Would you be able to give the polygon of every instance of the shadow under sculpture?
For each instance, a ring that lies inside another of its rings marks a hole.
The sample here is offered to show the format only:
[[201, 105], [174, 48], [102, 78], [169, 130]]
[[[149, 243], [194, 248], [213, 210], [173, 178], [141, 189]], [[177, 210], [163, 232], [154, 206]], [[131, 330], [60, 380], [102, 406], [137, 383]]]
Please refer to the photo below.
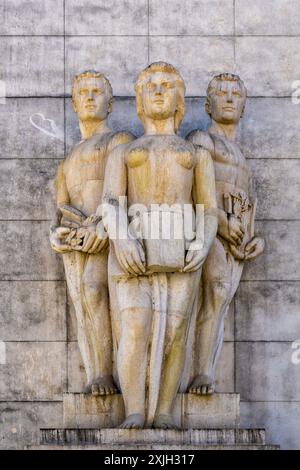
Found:
[[[213, 162], [208, 151], [182, 139], [176, 133], [184, 115], [184, 103], [185, 85], [178, 71], [170, 64], [160, 62], [152, 64], [140, 73], [135, 88], [136, 92], [137, 112], [144, 126], [145, 134], [136, 140], [119, 146], [112, 151], [106, 164], [103, 198], [106, 214], [103, 220], [110, 237], [110, 247], [108, 269], [110, 296], [117, 303], [117, 319], [113, 322], [117, 348], [117, 373], [124, 400], [126, 418], [121, 427], [134, 429], [146, 427], [165, 428], [175, 428], [172, 413], [174, 401], [178, 391], [186, 357], [187, 337], [192, 315], [197, 313], [201, 267], [215, 238], [217, 229], [217, 206]], [[198, 220], [196, 210], [195, 227], [196, 236], [194, 240], [176, 239], [157, 240], [145, 237], [151, 217], [168, 211], [163, 205], [170, 207], [176, 204], [177, 210], [168, 209], [170, 218], [182, 217], [182, 211], [185, 204], [195, 209], [196, 204], [204, 204], [204, 219]], [[128, 212], [121, 199], [127, 198], [128, 207], [137, 204], [147, 208], [133, 215]], [[128, 224], [135, 227], [135, 233], [128, 231]], [[116, 216], [119, 224], [119, 231], [115, 231]], [[199, 239], [205, 242], [199, 245]]]
[[204, 148], [209, 151], [213, 159], [215, 170], [216, 186], [218, 209], [218, 230], [216, 239], [203, 266], [202, 283], [202, 302], [198, 323], [196, 357], [196, 368], [198, 372], [190, 387], [190, 392], [204, 395], [214, 393], [216, 368], [223, 342], [224, 328], [224, 320], [230, 304], [238, 287], [245, 261], [254, 259], [262, 253], [264, 248], [264, 240], [254, 235], [254, 226], [256, 199], [253, 190], [250, 170], [244, 157], [236, 141], [237, 128], [244, 111], [247, 93], [244, 83], [237, 75], [225, 73], [214, 77], [209, 84], [207, 90], [206, 111], [211, 116], [212, 122], [211, 126], [207, 132], [196, 130], [188, 135], [187, 140], [200, 148]]
[[105, 167], [107, 156], [117, 145], [129, 142], [135, 137], [125, 132], [114, 132], [107, 126], [107, 118], [112, 108], [113, 93], [110, 83], [103, 74], [93, 71], [86, 71], [75, 77], [72, 92], [73, 109], [78, 115], [82, 139], [59, 166], [56, 179], [57, 213], [50, 230], [50, 239], [52, 247], [55, 251], [62, 254], [68, 288], [76, 313], [78, 343], [84, 365], [87, 378], [86, 392], [91, 392], [95, 395], [106, 395], [116, 393], [117, 389], [112, 378], [112, 338], [108, 296], [107, 268], [108, 252], [108, 240], [96, 231], [100, 218], [97, 214], [97, 208], [101, 202]]

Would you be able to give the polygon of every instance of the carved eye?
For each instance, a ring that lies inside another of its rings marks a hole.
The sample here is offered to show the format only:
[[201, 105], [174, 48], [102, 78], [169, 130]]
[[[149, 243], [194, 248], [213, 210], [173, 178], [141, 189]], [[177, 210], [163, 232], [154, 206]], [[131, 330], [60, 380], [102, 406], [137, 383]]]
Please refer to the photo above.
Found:
[[103, 93], [101, 89], [97, 88], [95, 88], [94, 90], [93, 88], [93, 93], [97, 96], [101, 95]]
[[79, 93], [81, 96], [85, 96], [87, 93], [87, 89], [81, 89], [80, 88]]
[[171, 82], [164, 82], [162, 85], [163, 87], [167, 89], [171, 89], [174, 88], [174, 84]]
[[154, 83], [150, 82], [149, 81], [146, 85], [146, 88], [150, 91], [151, 91], [155, 90], [156, 86]]
[[220, 96], [226, 96], [227, 95], [227, 91], [223, 90], [218, 90], [217, 95]]
[[231, 93], [235, 96], [241, 97], [242, 96], [239, 90], [235, 90]]

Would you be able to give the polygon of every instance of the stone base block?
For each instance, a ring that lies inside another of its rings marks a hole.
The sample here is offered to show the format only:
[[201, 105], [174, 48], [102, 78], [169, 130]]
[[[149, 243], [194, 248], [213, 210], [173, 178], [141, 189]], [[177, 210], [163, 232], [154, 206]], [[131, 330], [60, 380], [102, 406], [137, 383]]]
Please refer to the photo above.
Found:
[[[177, 426], [183, 429], [222, 429], [235, 428], [239, 426], [239, 394], [215, 394], [208, 397], [191, 394], [178, 394], [174, 408], [174, 416]], [[86, 394], [66, 393], [63, 398], [64, 414], [64, 426], [67, 428], [86, 428], [91, 429], [114, 428], [120, 425], [124, 418], [124, 407], [122, 395], [116, 395], [101, 397], [96, 397]]]
[[[41, 447], [46, 448], [54, 448], [58, 447], [69, 448], [101, 449], [105, 450], [110, 449], [117, 450], [126, 449], [131, 450], [146, 449], [167, 449], [171, 450], [198, 449], [242, 449], [251, 448], [259, 449], [265, 447], [265, 431], [262, 429], [210, 429], [188, 430], [184, 431], [172, 430], [147, 429], [139, 430], [110, 429], [41, 429]], [[276, 446], [267, 446], [270, 448], [276, 448]]]

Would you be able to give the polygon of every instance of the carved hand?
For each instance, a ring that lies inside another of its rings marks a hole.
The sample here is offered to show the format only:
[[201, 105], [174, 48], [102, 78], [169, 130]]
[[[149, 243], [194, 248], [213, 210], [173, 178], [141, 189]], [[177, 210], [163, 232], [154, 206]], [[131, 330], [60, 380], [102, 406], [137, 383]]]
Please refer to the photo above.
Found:
[[145, 267], [145, 254], [141, 244], [135, 240], [115, 240], [114, 245], [117, 258], [119, 262], [122, 267], [127, 273], [135, 276], [144, 274], [146, 270]]
[[206, 247], [200, 248], [202, 249], [197, 249], [197, 241], [193, 242], [192, 242], [186, 256], [186, 265], [183, 269], [184, 272], [192, 272], [197, 270], [200, 269], [204, 262], [208, 254], [208, 251]]
[[234, 216], [235, 215], [230, 215], [228, 221], [228, 229], [229, 241], [235, 245], [239, 245], [242, 243], [245, 231], [239, 219]]
[[246, 255], [245, 259], [248, 260], [254, 259], [260, 255], [263, 251], [264, 249], [265, 243], [264, 239], [258, 237], [254, 237], [250, 242], [248, 242], [245, 248]]
[[52, 226], [50, 229], [50, 240], [51, 246], [54, 251], [59, 253], [63, 253], [70, 252], [72, 249], [65, 239], [69, 234], [71, 229], [66, 227]]

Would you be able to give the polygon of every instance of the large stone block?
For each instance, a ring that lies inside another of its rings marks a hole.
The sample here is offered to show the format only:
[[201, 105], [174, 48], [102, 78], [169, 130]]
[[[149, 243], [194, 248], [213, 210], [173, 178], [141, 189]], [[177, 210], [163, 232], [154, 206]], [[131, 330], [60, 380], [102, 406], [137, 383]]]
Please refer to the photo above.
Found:
[[53, 282], [43, 281], [45, 282], [27, 281], [20, 282], [8, 281], [0, 282], [0, 341], [62, 341], [66, 340], [66, 287], [64, 281]]
[[66, 342], [6, 342], [6, 363], [0, 365], [0, 401], [8, 401], [12, 400], [25, 401], [38, 401], [61, 400], [63, 391], [66, 391]]
[[163, 37], [150, 37], [150, 48], [149, 53], [151, 62], [159, 60], [166, 60], [178, 68], [182, 75], [187, 87], [187, 96], [205, 96], [208, 82], [215, 74], [220, 73], [225, 70], [232, 70], [234, 65], [234, 43], [232, 38], [200, 37]]
[[39, 37], [30, 36], [24, 37], [2, 37], [0, 44], [0, 51], [2, 67], [0, 68], [1, 79], [5, 81], [6, 95], [14, 97], [31, 96], [58, 96], [64, 94], [64, 41], [62, 37], [39, 36]]
[[243, 275], [243, 280], [278, 280], [287, 281], [300, 280], [300, 268], [299, 237], [300, 225], [299, 221], [285, 221], [256, 221], [256, 232], [264, 238], [266, 243], [264, 251], [262, 255], [254, 261], [245, 263], [245, 267]]
[[[0, 105], [0, 117], [1, 121], [0, 132], [1, 158], [54, 158], [59, 159], [64, 157], [64, 102], [63, 98], [7, 98], [4, 105]], [[49, 122], [43, 119], [53, 120], [59, 132], [54, 133]], [[40, 128], [34, 127], [31, 121]], [[47, 134], [49, 131], [52, 135]]]
[[300, 403], [277, 402], [241, 402], [241, 425], [254, 427], [263, 425], [266, 430], [266, 442], [269, 443], [280, 444], [281, 450], [299, 450], [300, 446], [300, 422], [299, 418], [300, 412]]
[[29, 1], [27, 0], [2, 0], [0, 7], [0, 15], [3, 20], [0, 26], [0, 34], [3, 35], [56, 35], [63, 34], [63, 30], [64, 26], [63, 21], [63, 2], [60, 0], [47, 0], [47, 2], [40, 0]]
[[32, 159], [14, 159], [0, 160], [0, 170], [3, 180], [0, 190], [0, 197], [2, 202], [0, 210], [0, 219], [19, 220], [29, 219], [34, 220], [51, 220], [55, 212], [55, 196], [54, 181], [58, 165], [60, 161], [42, 159], [38, 160]]
[[233, 2], [230, 0], [199, 0], [165, 0], [162, 2], [159, 0], [150, 0], [149, 19], [150, 35], [217, 35], [229, 35], [233, 34]]
[[0, 276], [0, 280], [64, 280], [64, 274], [61, 256], [52, 251], [49, 240], [49, 221], [0, 221], [0, 241], [2, 246], [6, 248], [1, 251]]
[[300, 105], [295, 105], [290, 98], [248, 98], [246, 105], [245, 115], [241, 121], [241, 129], [239, 139], [242, 149], [246, 157], [253, 158], [277, 158], [284, 159], [300, 157], [300, 136], [299, 132], [300, 124]]
[[[238, 427], [239, 423], [239, 394], [215, 394], [210, 397], [203, 397], [191, 394], [178, 394], [175, 403], [173, 415], [177, 425], [184, 429], [209, 429]], [[63, 398], [64, 408], [64, 427], [69, 428], [81, 428], [91, 429], [116, 427], [120, 425], [124, 419], [124, 405], [122, 395], [116, 395], [104, 397], [95, 397], [91, 395], [67, 393]]]
[[[246, 0], [237, 0], [235, 3], [235, 11], [236, 33], [239, 35], [288, 35], [296, 35], [300, 34], [300, 5], [298, 0], [262, 0], [253, 0], [251, 3], [251, 8], [249, 8], [249, 2]], [[273, 14], [270, 16], [270, 12]]]
[[75, 35], [147, 35], [148, 27], [148, 20], [147, 16], [148, 10], [147, 0], [128, 0], [124, 1], [114, 0], [90, 0], [87, 2], [84, 0], [66, 0], [66, 34]]
[[62, 426], [62, 403], [41, 403], [8, 402], [4, 403], [0, 403], [0, 448], [9, 450], [16, 449], [21, 450], [26, 445], [32, 445], [39, 443], [40, 427], [49, 426], [49, 423], [57, 423], [57, 426]]
[[245, 281], [240, 283], [235, 302], [236, 308], [235, 324], [236, 338], [237, 341], [294, 341], [296, 332], [300, 332], [300, 317], [299, 313], [300, 297], [300, 290], [298, 282], [280, 282], [262, 281], [258, 282], [252, 281]]
[[249, 165], [252, 170], [258, 203], [256, 217], [259, 219], [282, 219], [287, 220], [300, 219], [300, 160], [277, 159], [273, 160], [269, 159], [265, 160], [257, 159], [248, 161]]
[[[292, 358], [294, 351], [291, 342], [237, 342], [236, 347], [236, 391], [241, 394], [241, 400], [246, 401], [300, 401], [300, 382], [299, 365], [293, 363]], [[298, 339], [299, 332], [295, 332], [295, 339]]]
[[134, 96], [134, 82], [138, 73], [147, 65], [147, 37], [124, 37], [113, 36], [109, 37], [66, 37], [66, 92], [70, 92], [73, 79], [76, 74], [88, 69], [98, 69], [106, 75], [111, 82], [115, 95], [124, 96]]
[[292, 82], [300, 78], [300, 37], [251, 37], [236, 37], [236, 54], [237, 72], [244, 80], [250, 96], [290, 96], [293, 91], [292, 86]]

